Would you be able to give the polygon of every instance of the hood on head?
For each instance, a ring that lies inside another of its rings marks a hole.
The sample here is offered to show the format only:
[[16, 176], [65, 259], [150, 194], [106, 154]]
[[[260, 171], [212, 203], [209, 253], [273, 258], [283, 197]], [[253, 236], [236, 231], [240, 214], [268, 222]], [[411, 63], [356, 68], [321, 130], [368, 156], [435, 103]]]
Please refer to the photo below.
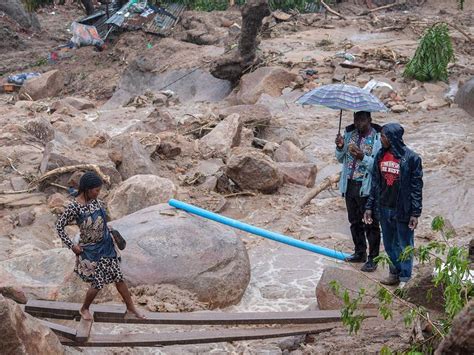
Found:
[[403, 140], [404, 129], [400, 124], [396, 123], [388, 123], [382, 127], [382, 132], [388, 139], [391, 145], [391, 149], [393, 153], [397, 158], [403, 157], [405, 144]]

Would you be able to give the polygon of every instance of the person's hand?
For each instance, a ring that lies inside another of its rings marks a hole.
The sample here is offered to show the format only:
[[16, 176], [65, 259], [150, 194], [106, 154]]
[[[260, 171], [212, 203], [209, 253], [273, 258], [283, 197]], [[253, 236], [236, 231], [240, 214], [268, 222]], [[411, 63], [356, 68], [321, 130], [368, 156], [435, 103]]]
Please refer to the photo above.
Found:
[[370, 210], [366, 210], [364, 214], [363, 221], [366, 224], [372, 224], [373, 222], [372, 215], [372, 211]]
[[361, 160], [364, 158], [364, 154], [362, 150], [360, 148], [353, 144], [351, 144], [350, 146], [349, 144], [349, 149], [348, 149], [350, 154], [355, 158], [359, 160]]
[[79, 245], [75, 245], [72, 247], [72, 251], [77, 255], [80, 255], [82, 252], [82, 247]]
[[338, 149], [342, 149], [344, 146], [344, 140], [342, 136], [340, 135], [342, 134], [339, 134], [336, 136], [335, 143]]
[[409, 223], [408, 225], [411, 230], [415, 230], [417, 227], [418, 223], [418, 219], [419, 218], [411, 216], [413, 217], [410, 217]]

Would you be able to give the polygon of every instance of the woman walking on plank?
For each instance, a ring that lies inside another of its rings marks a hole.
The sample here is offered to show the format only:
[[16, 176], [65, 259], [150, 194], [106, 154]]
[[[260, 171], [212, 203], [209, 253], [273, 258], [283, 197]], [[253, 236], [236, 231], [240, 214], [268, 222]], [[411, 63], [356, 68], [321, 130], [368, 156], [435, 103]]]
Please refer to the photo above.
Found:
[[[114, 283], [125, 303], [128, 311], [140, 318], [145, 318], [134, 306], [129, 290], [123, 279], [123, 275], [120, 268], [120, 254], [116, 247], [107, 224], [105, 210], [103, 202], [97, 199], [103, 183], [100, 177], [93, 172], [86, 172], [80, 179], [78, 194], [75, 199], [69, 204], [64, 212], [58, 219], [56, 223], [56, 229], [60, 238], [76, 255], [76, 263], [75, 272], [86, 282], [91, 283], [91, 288], [87, 291], [85, 299], [80, 311], [81, 316], [86, 320], [92, 320], [92, 316], [89, 310], [91, 304], [105, 284]], [[79, 244], [75, 245], [65, 231], [66, 225], [72, 224], [75, 220], [80, 230]]]

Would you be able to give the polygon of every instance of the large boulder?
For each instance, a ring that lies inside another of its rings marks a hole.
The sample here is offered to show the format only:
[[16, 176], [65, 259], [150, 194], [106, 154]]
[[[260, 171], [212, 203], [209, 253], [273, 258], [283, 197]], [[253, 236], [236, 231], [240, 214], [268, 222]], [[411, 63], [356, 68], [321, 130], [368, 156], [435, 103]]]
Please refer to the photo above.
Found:
[[316, 164], [308, 163], [283, 162], [277, 164], [279, 170], [283, 176], [284, 183], [292, 183], [308, 187], [313, 187], [315, 183], [317, 172], [317, 168]]
[[214, 158], [226, 158], [230, 152], [231, 148], [238, 146], [241, 140], [242, 125], [238, 114], [232, 114], [223, 120], [209, 133], [200, 139], [199, 144], [199, 148], [202, 155], [205, 159]]
[[[55, 301], [82, 302], [89, 285], [81, 280], [74, 272], [75, 256], [71, 250], [64, 248], [57, 248], [39, 252], [30, 253], [26, 255], [13, 258], [0, 262], [0, 289], [4, 295], [13, 298], [18, 301], [25, 299], [39, 299]], [[105, 287], [98, 296], [97, 301], [102, 302], [116, 300], [120, 300], [117, 293], [113, 287]]]
[[309, 163], [309, 160], [303, 151], [299, 148], [292, 142], [288, 140], [284, 140], [274, 153], [273, 157], [276, 162], [292, 162]]
[[247, 252], [244, 245], [231, 228], [174, 209], [165, 204], [161, 204], [144, 209], [112, 222], [111, 226], [120, 231], [127, 241], [127, 247], [122, 253], [122, 269], [128, 283], [132, 286], [162, 284], [171, 284], [194, 293], [200, 301], [207, 302], [213, 307], [223, 307], [238, 303], [245, 291], [250, 279], [250, 266]]
[[48, 171], [59, 167], [83, 164], [95, 164], [99, 166], [103, 173], [109, 176], [113, 184], [122, 181], [121, 175], [105, 150], [97, 149], [92, 149], [81, 146], [78, 150], [77, 146], [71, 145], [65, 141], [61, 142], [55, 139], [55, 140], [48, 142], [43, 153], [43, 158], [40, 165], [40, 170], [43, 174]]
[[177, 190], [175, 186], [171, 180], [153, 175], [136, 175], [121, 183], [117, 188], [112, 191], [109, 199], [108, 206], [109, 212], [112, 219], [117, 219], [147, 207], [168, 202], [168, 200], [176, 196]]
[[298, 75], [287, 71], [279, 67], [261, 67], [253, 72], [242, 76], [240, 84], [240, 89], [237, 93], [236, 98], [241, 104], [255, 104], [264, 93], [274, 97], [277, 97], [281, 95], [284, 88], [290, 86], [291, 83], [297, 80]]
[[461, 86], [456, 95], [455, 101], [458, 105], [472, 116], [474, 116], [474, 77], [469, 80], [462, 86]]
[[63, 101], [77, 110], [81, 111], [84, 110], [91, 109], [95, 108], [95, 104], [89, 100], [84, 98], [72, 97], [66, 97]]
[[275, 191], [282, 185], [283, 181], [282, 177], [275, 162], [270, 158], [259, 150], [252, 148], [239, 148], [233, 149], [229, 160], [226, 167], [226, 174], [231, 179], [242, 189], [257, 190], [266, 193], [271, 193]]
[[65, 352], [57, 336], [46, 326], [42, 324], [38, 320], [23, 312], [19, 305], [11, 300], [6, 299], [0, 295], [0, 334], [2, 334], [0, 338], [0, 346], [2, 354], [64, 354]]
[[65, 82], [64, 75], [58, 70], [54, 70], [44, 73], [40, 76], [26, 81], [20, 90], [20, 96], [24, 96], [29, 97], [34, 100], [57, 96], [63, 88]]
[[15, 21], [21, 26], [25, 28], [36, 30], [40, 30], [40, 24], [37, 18], [35, 13], [31, 13], [26, 11], [21, 0], [10, 0], [6, 1], [0, 1], [0, 11], [5, 13], [8, 16]]
[[461, 312], [454, 318], [450, 332], [439, 345], [435, 352], [435, 355], [450, 354], [456, 355], [469, 354], [474, 354], [474, 300], [471, 299]]
[[[325, 268], [316, 288], [316, 296], [319, 309], [324, 310], [330, 310], [341, 309], [344, 305], [341, 295], [347, 289], [352, 300], [356, 296], [361, 287], [366, 290], [366, 294], [361, 303], [364, 304], [373, 303], [377, 300], [372, 296], [376, 294], [377, 288], [377, 283], [366, 278], [359, 272], [350, 268], [342, 266], [344, 267], [327, 267]], [[335, 281], [338, 282], [340, 294], [339, 295], [335, 293], [331, 286], [331, 282]]]

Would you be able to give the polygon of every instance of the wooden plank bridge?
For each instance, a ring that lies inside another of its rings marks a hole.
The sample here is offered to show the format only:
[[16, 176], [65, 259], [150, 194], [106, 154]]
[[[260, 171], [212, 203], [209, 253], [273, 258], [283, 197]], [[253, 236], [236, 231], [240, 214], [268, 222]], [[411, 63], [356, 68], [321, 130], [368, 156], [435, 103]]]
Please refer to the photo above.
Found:
[[[213, 325], [232, 326], [255, 325], [251, 328], [224, 328], [216, 330], [150, 333], [102, 334], [96, 334], [91, 331], [93, 321], [87, 321], [81, 318], [79, 312], [81, 304], [75, 303], [31, 300], [24, 306], [25, 312], [39, 318], [79, 320], [76, 328], [66, 326], [42, 319], [40, 321], [51, 329], [57, 334], [64, 345], [91, 347], [121, 347], [154, 346], [224, 342], [282, 337], [318, 333], [330, 330], [336, 326], [340, 325], [341, 315], [339, 310], [321, 311], [286, 312], [256, 312], [236, 313], [214, 312], [173, 313], [161, 313], [151, 312], [145, 313], [147, 319], [140, 319], [126, 312], [126, 305], [92, 305], [90, 310], [95, 322], [161, 325]], [[365, 310], [363, 314], [367, 317], [377, 316], [375, 310]], [[265, 327], [254, 327], [260, 325]]]

